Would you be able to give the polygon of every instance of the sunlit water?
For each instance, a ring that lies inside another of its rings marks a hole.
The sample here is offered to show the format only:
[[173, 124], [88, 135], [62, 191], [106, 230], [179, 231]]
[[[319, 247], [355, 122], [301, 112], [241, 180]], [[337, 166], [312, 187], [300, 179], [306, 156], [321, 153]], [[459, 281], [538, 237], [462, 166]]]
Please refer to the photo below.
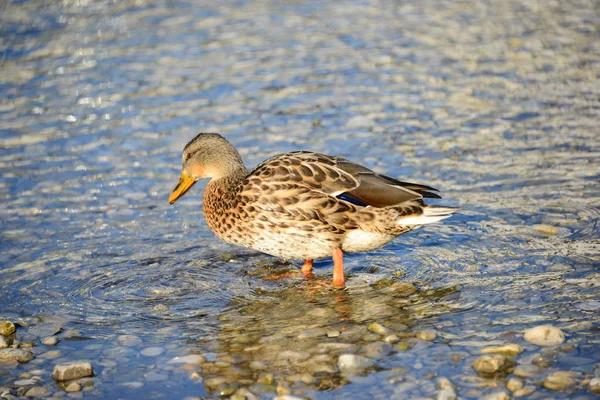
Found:
[[[600, 44], [598, 4], [584, 0], [569, 3], [528, 1], [431, 1], [412, 4], [359, 1], [325, 4], [318, 2], [176, 2], [143, 1], [7, 2], [0, 6], [0, 195], [2, 199], [0, 255], [0, 317], [21, 323], [16, 337], [37, 342], [56, 327], [80, 332], [56, 345], [62, 357], [0, 369], [0, 386], [10, 386], [23, 371], [46, 369], [41, 383], [60, 393], [49, 375], [55, 361], [88, 358], [96, 369], [95, 387], [85, 397], [140, 398], [214, 397], [232, 388], [247, 388], [259, 397], [272, 398], [278, 385], [294, 395], [316, 398], [383, 398], [436, 397], [436, 378], [448, 377], [462, 398], [475, 398], [504, 389], [503, 377], [479, 379], [471, 366], [482, 346], [517, 342], [526, 349], [515, 361], [528, 365], [542, 350], [522, 340], [522, 330], [545, 322], [564, 328], [570, 346], [551, 354], [554, 363], [527, 382], [537, 386], [532, 398], [570, 396], [593, 397], [582, 382], [598, 373], [600, 356], [600, 184]], [[221, 243], [206, 227], [201, 210], [202, 183], [172, 207], [166, 201], [178, 178], [182, 146], [198, 131], [219, 131], [237, 146], [249, 167], [278, 152], [304, 149], [343, 156], [394, 177], [437, 186], [445, 197], [441, 204], [462, 207], [458, 216], [399, 238], [381, 250], [347, 256], [347, 291], [328, 289], [332, 269], [331, 260], [317, 261], [315, 280], [293, 277], [299, 266]], [[539, 385], [546, 374], [557, 369], [580, 373], [579, 384], [565, 392], [550, 392]], [[344, 351], [369, 356], [375, 364], [356, 375], [341, 374], [335, 361]], [[384, 344], [366, 330], [373, 321], [405, 334], [406, 349]], [[169, 359], [200, 353], [206, 360], [193, 379]], [[322, 329], [342, 332], [338, 338], [320, 336], [298, 339], [299, 332]], [[434, 342], [408, 337], [428, 328], [438, 331]], [[159, 356], [145, 356], [139, 351], [151, 346], [164, 348]], [[124, 343], [124, 335], [135, 335], [142, 342]], [[38, 355], [52, 349], [39, 344], [33, 350]], [[332, 349], [323, 344], [336, 342], [350, 347]], [[267, 373], [274, 374], [274, 383], [264, 383]], [[323, 366], [302, 377], [316, 362]]]

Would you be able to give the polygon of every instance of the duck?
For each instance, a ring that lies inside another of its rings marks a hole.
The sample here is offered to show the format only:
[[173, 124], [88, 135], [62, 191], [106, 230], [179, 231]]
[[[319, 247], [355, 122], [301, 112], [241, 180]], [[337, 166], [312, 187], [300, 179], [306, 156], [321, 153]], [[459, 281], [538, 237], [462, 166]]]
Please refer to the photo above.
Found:
[[424, 225], [437, 222], [451, 216], [458, 208], [425, 204], [424, 198], [441, 198], [437, 189], [426, 185], [400, 181], [373, 171], [366, 167], [343, 158], [307, 151], [296, 151], [275, 155], [249, 171], [235, 147], [219, 133], [199, 133], [183, 148], [181, 173], [178, 183], [167, 200], [171, 205], [188, 192], [197, 181], [206, 178], [210, 179], [204, 190], [202, 205], [207, 226], [221, 239], [228, 243], [256, 250], [286, 260], [304, 260], [300, 272], [308, 277], [312, 275], [314, 259], [329, 257], [333, 259], [333, 288], [345, 288], [344, 254], [370, 251], [383, 246], [399, 236]]

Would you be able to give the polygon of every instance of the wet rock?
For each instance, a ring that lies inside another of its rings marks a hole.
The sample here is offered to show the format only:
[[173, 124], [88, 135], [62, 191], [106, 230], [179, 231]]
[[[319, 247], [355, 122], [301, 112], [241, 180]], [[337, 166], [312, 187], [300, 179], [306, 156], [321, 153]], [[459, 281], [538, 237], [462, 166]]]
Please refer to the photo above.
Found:
[[555, 346], [561, 344], [565, 341], [565, 336], [561, 329], [558, 328], [551, 325], [542, 325], [536, 327], [525, 330], [524, 335], [524, 339], [533, 344], [540, 346]]
[[131, 389], [138, 389], [144, 386], [145, 385], [141, 382], [133, 381], [129, 382], [123, 382], [118, 385], [120, 386]]
[[28, 333], [34, 336], [39, 337], [47, 337], [52, 336], [61, 331], [63, 326], [63, 321], [56, 321], [50, 318], [41, 322], [34, 326], [28, 328]]
[[150, 347], [143, 349], [141, 352], [142, 355], [150, 357], [153, 357], [161, 355], [165, 350], [163, 347]]
[[32, 397], [44, 397], [50, 394], [50, 390], [48, 388], [40, 386], [34, 386], [30, 388], [25, 392], [25, 396]]
[[327, 337], [332, 338], [339, 337], [341, 333], [339, 330], [330, 330], [328, 331], [327, 332]]
[[387, 335], [391, 334], [390, 330], [382, 325], [378, 323], [371, 323], [367, 328], [370, 332], [382, 335]]
[[68, 392], [77, 392], [81, 391], [82, 388], [80, 384], [74, 381], [75, 382], [71, 382], [65, 387], [65, 391]]
[[5, 359], [18, 361], [24, 363], [31, 361], [34, 357], [33, 353], [27, 350], [12, 348], [6, 348], [0, 350], [0, 360]]
[[385, 343], [392, 344], [396, 343], [400, 341], [400, 338], [396, 335], [392, 335], [394, 334], [387, 336], [383, 339]]
[[19, 379], [21, 380], [14, 381], [13, 384], [17, 386], [24, 386], [33, 385], [37, 383], [37, 380], [33, 379]]
[[169, 377], [167, 374], [156, 372], [150, 372], [143, 375], [147, 382], [158, 382], [165, 381], [169, 379]]
[[43, 359], [50, 360], [58, 358], [62, 356], [62, 352], [58, 350], [52, 350], [38, 355], [38, 358]]
[[524, 387], [524, 383], [521, 379], [512, 377], [514, 378], [510, 378], [506, 383], [506, 386], [509, 391], [514, 393], [518, 390], [522, 389]]
[[85, 377], [92, 376], [93, 374], [93, 369], [91, 363], [86, 361], [75, 361], [71, 362], [65, 363], [55, 365], [53, 372], [50, 376], [56, 380], [63, 381], [72, 380]]
[[510, 400], [510, 396], [505, 392], [494, 392], [496, 393], [492, 393], [483, 397], [483, 400]]
[[0, 349], [8, 348], [11, 344], [12, 343], [12, 339], [8, 337], [2, 336], [0, 336]]
[[127, 334], [123, 335], [120, 335], [117, 339], [117, 341], [120, 345], [128, 347], [138, 346], [142, 344], [142, 340], [138, 336]]
[[548, 225], [543, 224], [533, 225], [532, 227], [535, 231], [543, 235], [548, 236], [552, 236], [557, 234], [559, 230], [555, 227]]
[[64, 333], [64, 338], [66, 339], [77, 338], [82, 336], [81, 331], [74, 329], [70, 329]]
[[205, 360], [203, 356], [198, 354], [191, 354], [187, 356], [184, 356], [176, 357], [168, 361], [167, 364], [201, 364], [205, 362]]
[[594, 393], [596, 394], [600, 394], [600, 377], [596, 377], [592, 379], [591, 379], [588, 385], [589, 390]]
[[455, 400], [457, 397], [455, 388], [453, 384], [445, 377], [440, 377], [437, 382], [437, 386], [440, 390], [437, 395], [437, 400]]
[[59, 339], [55, 336], [51, 336], [49, 337], [43, 338], [41, 341], [42, 344], [49, 346], [55, 346], [59, 341]]
[[437, 331], [436, 331], [432, 329], [428, 329], [420, 331], [416, 335], [419, 339], [427, 341], [432, 341], [436, 339], [437, 335]]
[[545, 378], [542, 384], [545, 388], [550, 390], [557, 391], [563, 391], [575, 385], [577, 382], [575, 378], [576, 374], [568, 371], [556, 371]]
[[324, 336], [328, 333], [327, 332], [324, 328], [312, 328], [314, 329], [310, 329], [300, 332], [296, 338], [301, 340], [304, 339], [316, 338], [317, 337]]
[[362, 370], [368, 368], [373, 365], [373, 361], [370, 359], [362, 356], [351, 354], [344, 354], [338, 357], [338, 367], [342, 373], [351, 373]]
[[537, 375], [540, 373], [540, 369], [537, 366], [533, 365], [517, 365], [512, 372], [514, 375], [525, 378], [528, 377], [532, 377]]
[[514, 397], [520, 397], [527, 396], [534, 392], [535, 390], [535, 386], [531, 385], [527, 385], [521, 389], [516, 390], [513, 394]]
[[8, 336], [14, 333], [15, 331], [15, 326], [12, 322], [8, 321], [0, 321], [0, 335], [4, 336]]
[[480, 357], [476, 359], [473, 365], [474, 369], [480, 374], [485, 376], [492, 375], [496, 373], [501, 372], [512, 364], [510, 360], [505, 356], [501, 354], [493, 354], [491, 355], [485, 355]]
[[522, 346], [515, 344], [508, 344], [503, 346], [487, 347], [482, 349], [480, 353], [487, 354], [503, 354], [509, 356], [514, 356], [520, 354], [523, 350]]

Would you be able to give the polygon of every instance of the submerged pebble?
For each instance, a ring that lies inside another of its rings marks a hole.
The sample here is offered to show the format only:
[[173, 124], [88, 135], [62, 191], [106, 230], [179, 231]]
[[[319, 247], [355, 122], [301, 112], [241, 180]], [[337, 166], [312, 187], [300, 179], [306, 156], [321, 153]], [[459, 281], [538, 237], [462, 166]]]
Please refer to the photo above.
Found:
[[502, 371], [512, 364], [510, 360], [505, 356], [501, 354], [494, 354], [490, 355], [485, 355], [480, 357], [476, 359], [473, 365], [474, 369], [479, 373], [483, 375], [492, 375]]
[[52, 336], [44, 338], [41, 340], [42, 344], [49, 346], [54, 346], [58, 343], [59, 339], [55, 336]]
[[486, 347], [481, 350], [481, 353], [486, 354], [503, 354], [509, 356], [514, 356], [520, 354], [523, 350], [522, 346], [515, 344], [506, 344], [508, 345], [491, 347]]
[[339, 356], [337, 365], [342, 373], [351, 373], [356, 372], [360, 370], [365, 369], [373, 365], [373, 360], [362, 356], [351, 354], [346, 354]]
[[546, 377], [542, 383], [545, 388], [550, 390], [557, 391], [563, 391], [575, 385], [577, 382], [575, 378], [577, 375], [569, 371], [556, 371]]

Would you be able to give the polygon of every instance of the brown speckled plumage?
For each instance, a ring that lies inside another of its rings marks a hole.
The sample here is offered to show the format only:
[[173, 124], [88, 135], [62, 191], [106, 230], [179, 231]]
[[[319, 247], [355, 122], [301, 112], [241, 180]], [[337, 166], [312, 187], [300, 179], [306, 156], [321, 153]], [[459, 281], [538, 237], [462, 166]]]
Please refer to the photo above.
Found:
[[[306, 259], [303, 272], [311, 271], [312, 259], [333, 255], [341, 263], [341, 252], [367, 251], [381, 246], [398, 236], [426, 223], [435, 222], [451, 215], [455, 208], [427, 206], [422, 199], [426, 197], [440, 198], [432, 187], [399, 181], [376, 173], [364, 167], [339, 157], [301, 151], [275, 155], [248, 172], [235, 148], [218, 134], [200, 133], [184, 148], [182, 176], [179, 184], [168, 199], [172, 203], [185, 193], [199, 178], [212, 178], [204, 191], [203, 206], [207, 224], [216, 235], [227, 242], [261, 251], [285, 259]], [[342, 268], [336, 261], [337, 277], [334, 269], [334, 286], [344, 286]]]

